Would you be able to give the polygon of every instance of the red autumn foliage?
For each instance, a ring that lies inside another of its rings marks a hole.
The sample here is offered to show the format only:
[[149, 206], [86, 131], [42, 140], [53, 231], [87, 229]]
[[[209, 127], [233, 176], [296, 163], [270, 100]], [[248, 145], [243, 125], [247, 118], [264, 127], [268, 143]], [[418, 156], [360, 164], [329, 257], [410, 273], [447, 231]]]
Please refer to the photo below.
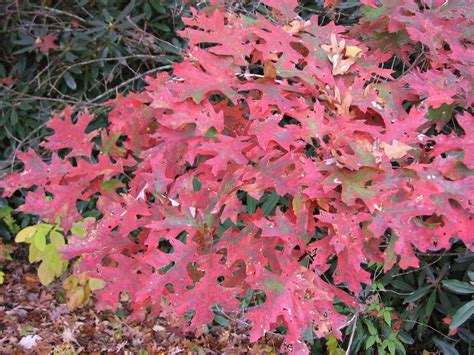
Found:
[[46, 55], [48, 54], [50, 49], [56, 49], [60, 48], [55, 42], [57, 39], [55, 35], [51, 34], [48, 35], [40, 37], [37, 38], [34, 45], [34, 48], [39, 49], [42, 53]]
[[[38, 214], [43, 221], [59, 221], [67, 232], [75, 221], [81, 220], [75, 202], [96, 197], [101, 218], [87, 225], [87, 238], [72, 235], [63, 251], [65, 258], [82, 257], [77, 270], [105, 280], [108, 287], [98, 292], [98, 307], [116, 307], [121, 292], [128, 291], [135, 316], [144, 318], [148, 305], [154, 314], [182, 317], [189, 311], [195, 311], [187, 329], [201, 331], [213, 318], [212, 306], [218, 304], [226, 311], [236, 311], [249, 288], [265, 292], [265, 303], [248, 308], [246, 316], [253, 324], [250, 337], [253, 342], [280, 323], [287, 326], [286, 342], [296, 351], [307, 351], [301, 337], [308, 327], [319, 337], [332, 333], [339, 335], [347, 320], [334, 309], [334, 297], [357, 309], [356, 296], [371, 279], [364, 266], [369, 262], [383, 262], [387, 271], [397, 264], [404, 268], [419, 266], [415, 251], [448, 249], [454, 239], [474, 250], [472, 211], [473, 187], [473, 116], [463, 108], [471, 106], [473, 50], [468, 34], [468, 6], [461, 1], [431, 1], [423, 7], [411, 0], [383, 2], [379, 9], [374, 1], [366, 1], [368, 14], [351, 32], [333, 23], [321, 27], [316, 16], [305, 22], [295, 17], [296, 0], [266, 1], [277, 21], [257, 15], [256, 20], [218, 10], [194, 12], [182, 34], [190, 41], [185, 61], [174, 66], [173, 75], [163, 74], [148, 78], [146, 91], [113, 99], [108, 128], [85, 132], [92, 117], [88, 112], [78, 115], [74, 124], [69, 107], [48, 124], [55, 131], [42, 146], [53, 151], [50, 163], [44, 163], [33, 151], [18, 154], [25, 165], [23, 172], [6, 176], [1, 184], [7, 197], [19, 189], [37, 185], [36, 191], [28, 193], [22, 211]], [[395, 79], [387, 65], [395, 56], [404, 62], [406, 70]], [[338, 260], [334, 271], [329, 270], [331, 258]], [[71, 151], [58, 155], [57, 151], [66, 148]]]

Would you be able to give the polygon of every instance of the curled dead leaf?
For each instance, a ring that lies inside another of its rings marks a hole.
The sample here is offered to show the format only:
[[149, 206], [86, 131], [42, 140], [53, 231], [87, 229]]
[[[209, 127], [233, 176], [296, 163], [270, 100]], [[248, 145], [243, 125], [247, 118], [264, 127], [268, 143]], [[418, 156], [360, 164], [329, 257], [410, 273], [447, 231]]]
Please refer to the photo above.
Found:
[[275, 66], [270, 59], [264, 62], [264, 78], [268, 80], [275, 80], [277, 76], [277, 74]]
[[324, 51], [328, 53], [328, 57], [329, 61], [333, 64], [333, 69], [332, 71], [333, 75], [341, 75], [346, 73], [349, 69], [356, 61], [356, 59], [360, 57], [363, 51], [358, 47], [354, 46], [346, 46], [345, 39], [338, 42], [335, 34], [331, 34], [330, 43], [329, 45], [322, 45], [321, 47]]

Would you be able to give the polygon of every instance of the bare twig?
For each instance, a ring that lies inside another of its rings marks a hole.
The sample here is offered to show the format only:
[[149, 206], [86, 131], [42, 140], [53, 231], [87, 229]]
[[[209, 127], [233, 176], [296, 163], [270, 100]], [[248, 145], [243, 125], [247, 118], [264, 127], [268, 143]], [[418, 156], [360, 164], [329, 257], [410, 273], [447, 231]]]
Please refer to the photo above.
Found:
[[358, 319], [359, 313], [357, 310], [352, 321], [352, 329], [351, 334], [347, 348], [345, 354], [348, 355], [350, 354], [350, 348], [351, 348], [355, 333], [357, 323]]
[[442, 336], [449, 340], [453, 341], [457, 343], [459, 340], [454, 339], [444, 334], [435, 328], [427, 324], [412, 320], [406, 319], [400, 319], [400, 321], [405, 322], [414, 323], [420, 325], [425, 326], [428, 328], [429, 328], [437, 333]]
[[89, 101], [89, 103], [93, 103], [99, 101], [103, 98], [108, 96], [110, 94], [117, 91], [121, 88], [128, 85], [129, 84], [134, 81], [142, 78], [153, 73], [170, 69], [172, 69], [173, 65], [166, 65], [164, 66], [158, 67], [147, 71], [127, 80], [116, 86], [115, 87], [108, 90], [102, 94]]
[[57, 9], [48, 7], [46, 6], [42, 6], [40, 7], [36, 7], [40, 9], [45, 9], [49, 11], [53, 12], [57, 14], [64, 15], [75, 19], [78, 21], [85, 23], [86, 21], [86, 20], [72, 13]]

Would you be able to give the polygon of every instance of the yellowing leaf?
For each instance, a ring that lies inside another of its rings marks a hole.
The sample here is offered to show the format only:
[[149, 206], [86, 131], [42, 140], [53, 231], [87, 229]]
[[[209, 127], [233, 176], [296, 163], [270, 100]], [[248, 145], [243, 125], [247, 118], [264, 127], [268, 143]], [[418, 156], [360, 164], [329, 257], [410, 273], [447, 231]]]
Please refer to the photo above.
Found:
[[23, 229], [16, 235], [15, 242], [19, 243], [28, 241], [32, 236], [36, 233], [38, 226], [30, 226]]
[[55, 275], [54, 273], [49, 267], [47, 262], [43, 261], [40, 265], [38, 269], [38, 276], [40, 280], [41, 284], [45, 285], [46, 286], [50, 284], [54, 279]]
[[55, 248], [59, 248], [64, 245], [65, 245], [65, 241], [63, 235], [60, 233], [54, 230], [50, 232], [50, 239], [51, 243]]
[[35, 261], [40, 261], [42, 257], [42, 254], [40, 250], [33, 244], [31, 244], [29, 250], [29, 256], [28, 258], [30, 263], [37, 262]]
[[46, 244], [46, 235], [39, 230], [38, 233], [35, 234], [32, 241], [33, 241], [32, 245], [34, 245], [38, 250], [43, 251], [45, 250]]
[[406, 153], [410, 150], [414, 148], [411, 146], [396, 140], [393, 140], [392, 144], [390, 144], [383, 142], [379, 145], [384, 149], [386, 155], [391, 159], [397, 159], [401, 158], [406, 155]]
[[341, 347], [340, 347], [336, 337], [332, 334], [331, 334], [327, 336], [326, 345], [329, 355], [337, 355], [344, 354], [344, 352]]
[[355, 58], [359, 57], [362, 52], [362, 51], [359, 47], [355, 46], [346, 46], [345, 56], [348, 58]]
[[[86, 217], [84, 220], [80, 221], [74, 223], [71, 229], [71, 233], [76, 235], [80, 237], [85, 237], [87, 233], [86, 228], [88, 224], [95, 221], [96, 220], [92, 217]], [[112, 179], [111, 181], [104, 183], [105, 184], [109, 183], [111, 184]], [[115, 188], [115, 185], [111, 186]], [[108, 188], [106, 187], [104, 186], [104, 188]]]
[[78, 276], [76, 275], [70, 275], [70, 276], [66, 278], [66, 279], [63, 283], [63, 288], [67, 290], [71, 289], [77, 286], [78, 284]]
[[80, 306], [84, 303], [84, 297], [85, 295], [84, 288], [79, 286], [80, 287], [76, 287], [71, 290], [67, 294], [68, 299], [67, 304], [69, 308], [74, 309]]
[[101, 288], [105, 287], [105, 283], [103, 280], [95, 278], [90, 278], [89, 281], [89, 286], [92, 291], [98, 290], [99, 289], [103, 289]]
[[60, 276], [63, 270], [65, 262], [61, 261], [61, 256], [57, 253], [56, 248], [51, 244], [50, 244], [46, 246], [45, 252], [43, 256], [43, 262], [47, 262], [49, 269], [53, 272], [55, 276]]

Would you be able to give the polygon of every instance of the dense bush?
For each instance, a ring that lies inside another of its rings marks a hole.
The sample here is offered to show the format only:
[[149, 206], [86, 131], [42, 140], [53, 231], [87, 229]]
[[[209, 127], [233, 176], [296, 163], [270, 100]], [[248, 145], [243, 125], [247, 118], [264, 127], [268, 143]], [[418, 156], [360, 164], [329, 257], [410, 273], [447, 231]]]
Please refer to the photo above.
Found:
[[[55, 132], [40, 145], [52, 154], [47, 164], [32, 150], [17, 154], [25, 166], [21, 173], [8, 175], [1, 184], [7, 197], [19, 189], [36, 186], [19, 210], [36, 214], [47, 223], [59, 223], [65, 232], [86, 216], [79, 207], [87, 201], [96, 207], [96, 220], [87, 219], [85, 237], [72, 235], [62, 253], [68, 258], [81, 256], [77, 271], [104, 280], [108, 286], [98, 292], [98, 307], [118, 306], [121, 293], [127, 293], [136, 318], [147, 313], [180, 316], [190, 329], [204, 331], [203, 325], [213, 320], [215, 307], [229, 313], [243, 308], [252, 324], [251, 341], [257, 340], [269, 330], [284, 327], [286, 345], [298, 352], [307, 349], [302, 341], [333, 334], [339, 337], [351, 318], [352, 330], [363, 319], [356, 342], [353, 331], [346, 346], [356, 348], [378, 346], [379, 351], [402, 352], [400, 318], [377, 297], [391, 285], [401, 290], [384, 299], [396, 306], [428, 297], [422, 313], [411, 319], [415, 324], [428, 321], [439, 298], [442, 310], [454, 316], [463, 299], [447, 299], [440, 286], [470, 298], [470, 283], [440, 282], [450, 272], [448, 260], [438, 271], [422, 263], [420, 271], [410, 270], [407, 279], [391, 283], [397, 269], [421, 266], [417, 253], [467, 247], [473, 250], [472, 193], [472, 116], [465, 108], [473, 105], [468, 93], [472, 82], [469, 31], [470, 19], [462, 2], [385, 2], [378, 8], [373, 1], [362, 1], [364, 17], [350, 31], [333, 23], [322, 25], [315, 16], [306, 21], [295, 16], [296, 1], [265, 0], [274, 17], [249, 17], [207, 8], [184, 20], [188, 27], [182, 33], [191, 41], [184, 62], [174, 66], [172, 77], [166, 73], [148, 77], [145, 91], [112, 99], [107, 128], [91, 128], [94, 117], [87, 110], [74, 117], [70, 108], [52, 118], [47, 125]], [[460, 328], [468, 313], [452, 321]], [[439, 348], [451, 346], [442, 340], [435, 339]], [[387, 273], [381, 280], [377, 279], [382, 269]]]

